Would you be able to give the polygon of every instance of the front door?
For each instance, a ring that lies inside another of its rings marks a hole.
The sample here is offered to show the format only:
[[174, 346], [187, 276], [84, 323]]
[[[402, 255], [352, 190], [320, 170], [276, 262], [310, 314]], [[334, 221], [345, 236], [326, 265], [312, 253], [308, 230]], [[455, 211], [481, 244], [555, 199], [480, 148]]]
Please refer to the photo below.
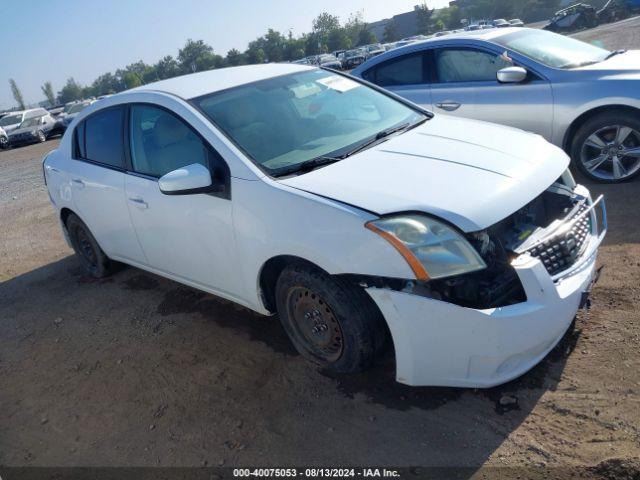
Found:
[[129, 118], [129, 140], [132, 171], [126, 176], [125, 185], [128, 206], [135, 229], [147, 259], [147, 265], [152, 269], [208, 290], [223, 293], [234, 298], [234, 282], [236, 266], [236, 254], [232, 218], [232, 204], [230, 199], [208, 193], [177, 195], [166, 195], [161, 192], [157, 180], [166, 173], [197, 162], [212, 170], [221, 168], [224, 161], [185, 121], [164, 109], [144, 104], [135, 104], [130, 107]]
[[431, 85], [431, 94], [435, 110], [443, 113], [506, 125], [537, 133], [550, 140], [553, 122], [553, 103], [551, 87], [548, 81], [531, 72], [528, 79], [521, 83], [504, 84], [497, 81], [497, 72], [503, 68], [513, 66], [513, 62], [494, 52], [472, 47], [446, 47], [435, 50], [434, 61], [437, 82]]

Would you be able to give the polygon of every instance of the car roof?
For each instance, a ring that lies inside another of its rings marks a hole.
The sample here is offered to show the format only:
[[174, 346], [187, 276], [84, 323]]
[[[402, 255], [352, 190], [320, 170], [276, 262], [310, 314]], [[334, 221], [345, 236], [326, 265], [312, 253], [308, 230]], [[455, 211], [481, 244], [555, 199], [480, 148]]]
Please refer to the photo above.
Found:
[[290, 63], [269, 63], [216, 69], [185, 75], [151, 83], [135, 88], [129, 91], [159, 91], [173, 94], [185, 99], [190, 99], [241, 85], [279, 76], [313, 69], [314, 67]]

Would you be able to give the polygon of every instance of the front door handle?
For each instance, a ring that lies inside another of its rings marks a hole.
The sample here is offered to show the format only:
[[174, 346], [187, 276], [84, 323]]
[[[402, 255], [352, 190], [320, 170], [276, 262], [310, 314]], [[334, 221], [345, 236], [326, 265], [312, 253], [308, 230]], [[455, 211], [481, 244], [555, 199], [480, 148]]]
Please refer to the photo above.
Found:
[[147, 209], [148, 208], [148, 204], [140, 197], [131, 197], [130, 196], [129, 201], [133, 203], [139, 208], [143, 209]]
[[460, 108], [461, 104], [457, 102], [447, 101], [446, 102], [438, 103], [437, 102], [436, 107], [446, 111], [454, 111]]
[[72, 183], [75, 185], [79, 188], [84, 188], [85, 184], [81, 179], [72, 179]]

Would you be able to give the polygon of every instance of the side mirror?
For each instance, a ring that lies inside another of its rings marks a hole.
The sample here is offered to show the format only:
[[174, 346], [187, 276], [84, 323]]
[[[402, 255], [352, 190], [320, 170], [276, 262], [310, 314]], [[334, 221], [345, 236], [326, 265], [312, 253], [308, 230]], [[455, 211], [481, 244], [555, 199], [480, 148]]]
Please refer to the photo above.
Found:
[[501, 83], [520, 83], [527, 79], [528, 72], [524, 68], [515, 66], [504, 68], [497, 72], [497, 80]]
[[159, 186], [161, 192], [167, 195], [182, 195], [204, 193], [215, 191], [218, 189], [212, 184], [211, 172], [201, 164], [191, 164], [172, 171], [161, 177], [158, 182]]

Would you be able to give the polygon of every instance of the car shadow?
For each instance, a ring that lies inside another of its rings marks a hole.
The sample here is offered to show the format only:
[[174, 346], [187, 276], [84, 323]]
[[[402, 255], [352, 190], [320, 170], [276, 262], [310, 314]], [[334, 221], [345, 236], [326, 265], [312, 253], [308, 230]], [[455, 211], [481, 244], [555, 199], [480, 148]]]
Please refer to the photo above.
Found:
[[[4, 320], [0, 325], [0, 363], [8, 359], [18, 372], [24, 362], [23, 382], [45, 381], [26, 367], [45, 350], [58, 347], [58, 318], [78, 329], [78, 338], [67, 338], [74, 346], [57, 354], [80, 371], [92, 376], [103, 365], [116, 362], [111, 356], [88, 361], [84, 337], [99, 352], [108, 351], [114, 340], [126, 346], [130, 361], [144, 363], [139, 333], [159, 339], [157, 347], [146, 345], [144, 352], [163, 349], [163, 339], [179, 336], [181, 343], [155, 360], [153, 371], [174, 370], [176, 359], [188, 354], [188, 360], [179, 365], [180, 382], [196, 382], [203, 388], [217, 388], [216, 379], [203, 380], [195, 375], [200, 366], [224, 362], [225, 391], [272, 388], [273, 379], [292, 378], [275, 394], [284, 403], [306, 402], [313, 412], [320, 384], [325, 398], [345, 409], [354, 408], [375, 411], [360, 423], [350, 417], [348, 421], [353, 435], [365, 434], [372, 424], [390, 426], [377, 432], [387, 441], [395, 442], [405, 450], [397, 457], [399, 464], [428, 465], [439, 462], [439, 451], [458, 451], [456, 464], [479, 468], [526, 418], [544, 393], [557, 388], [567, 359], [581, 334], [574, 324], [556, 347], [538, 366], [515, 381], [489, 390], [445, 388], [409, 387], [395, 382], [392, 351], [383, 357], [369, 372], [353, 375], [332, 375], [315, 369], [298, 357], [276, 317], [263, 317], [227, 301], [134, 268], [125, 267], [109, 278], [98, 280], [86, 276], [74, 257], [70, 256], [4, 282], [0, 287], [0, 311]], [[268, 422], [286, 422], [293, 438], [303, 438], [309, 428], [325, 428], [321, 423], [316, 425], [273, 417]], [[249, 371], [234, 372], [232, 365], [258, 349], [257, 344], [272, 351], [249, 365]], [[276, 458], [304, 461], [304, 452], [284, 441]], [[422, 435], [428, 435], [434, 447], [433, 456], [418, 451], [410, 444]], [[240, 394], [243, 409], [264, 409], [261, 395]], [[330, 450], [345, 454], [323, 429], [316, 440]], [[90, 319], [94, 316], [100, 332], [109, 331], [109, 336], [101, 340], [94, 326], [75, 322], [78, 317]], [[452, 429], [475, 432], [472, 436], [460, 440], [449, 436]], [[227, 349], [226, 332], [232, 332], [235, 344], [231, 353]], [[357, 464], [366, 458], [366, 451], [347, 457]], [[181, 427], [192, 430], [191, 435], [202, 434], [201, 427], [194, 424]], [[200, 408], [179, 397], [183, 409]], [[48, 399], [45, 394], [39, 401], [45, 410]], [[252, 377], [251, 386], [242, 382]], [[55, 378], [46, 378], [47, 382], [57, 383]], [[26, 359], [20, 350], [30, 352]], [[288, 417], [289, 413], [280, 411], [279, 415]], [[118, 314], [108, 314], [116, 307]], [[295, 388], [299, 381], [305, 388]], [[113, 400], [104, 398], [105, 405]], [[82, 405], [73, 406], [81, 411]]]

